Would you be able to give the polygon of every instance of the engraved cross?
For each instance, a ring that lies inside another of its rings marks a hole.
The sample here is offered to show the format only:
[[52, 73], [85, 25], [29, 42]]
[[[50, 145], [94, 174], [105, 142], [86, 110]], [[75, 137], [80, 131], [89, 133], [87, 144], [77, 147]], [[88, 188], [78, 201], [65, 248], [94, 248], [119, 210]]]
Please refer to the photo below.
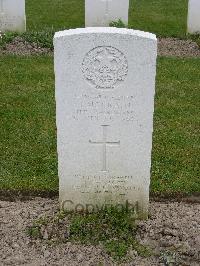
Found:
[[101, 0], [102, 2], [106, 2], [106, 6], [105, 15], [105, 20], [107, 20], [109, 15], [109, 2], [112, 2], [112, 0]]
[[120, 145], [120, 141], [115, 142], [111, 142], [107, 141], [107, 131], [108, 125], [102, 125], [103, 133], [103, 140], [101, 141], [93, 141], [89, 140], [89, 143], [98, 145], [102, 145], [102, 170], [100, 171], [107, 172], [108, 172], [107, 167], [107, 146], [118, 146]]

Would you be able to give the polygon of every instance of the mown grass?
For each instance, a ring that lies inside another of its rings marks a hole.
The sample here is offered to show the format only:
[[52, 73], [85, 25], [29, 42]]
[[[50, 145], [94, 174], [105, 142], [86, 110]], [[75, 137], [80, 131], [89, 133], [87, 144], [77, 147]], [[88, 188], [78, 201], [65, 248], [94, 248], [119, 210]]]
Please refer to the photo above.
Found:
[[[130, 0], [129, 21], [129, 27], [131, 28], [138, 29], [155, 33], [160, 36], [173, 36], [182, 37], [186, 35], [187, 9], [188, 0]], [[28, 31], [42, 31], [51, 29], [56, 30], [66, 29], [71, 28], [84, 27], [84, 0], [42, 0], [44, 1], [36, 0], [26, 0], [27, 27]]]
[[[0, 91], [0, 161], [0, 191], [12, 190], [33, 192], [58, 192], [56, 144], [55, 108], [54, 91], [53, 58], [46, 56], [21, 57], [11, 56], [0, 56], [0, 78], [1, 82]], [[171, 194], [200, 192], [199, 164], [199, 122], [200, 82], [199, 77], [200, 59], [159, 58], [158, 62], [156, 92], [156, 98], [154, 124], [153, 153], [152, 166], [152, 176], [151, 189], [152, 193]]]
[[84, 6], [85, 0], [41, 0], [43, 1], [37, 0], [26, 0], [27, 29], [29, 31], [41, 31], [51, 29], [58, 30], [72, 28], [84, 27]]
[[0, 82], [1, 80], [0, 93], [1, 97], [0, 104], [1, 127], [0, 134], [1, 143], [0, 144], [0, 153], [1, 157], [0, 164], [0, 188], [6, 189], [29, 190], [47, 190], [51, 191], [57, 190], [58, 181], [57, 178], [57, 169], [56, 146], [55, 134], [56, 130], [55, 125], [55, 112], [54, 93], [53, 86], [54, 82], [52, 58], [48, 57], [22, 58], [11, 56], [9, 57], [0, 57]]
[[151, 188], [152, 192], [173, 193], [183, 192], [185, 193], [200, 192], [200, 175], [199, 171], [200, 151], [200, 104], [200, 81], [199, 77], [200, 59], [187, 59], [161, 58], [158, 62], [155, 110], [154, 125], [153, 151], [152, 172], [152, 179]]
[[182, 37], [182, 38], [186, 36], [187, 21], [188, 0], [175, 0], [177, 1], [171, 0], [130, 0], [129, 21], [129, 27], [145, 31], [153, 32], [159, 36], [163, 36]]

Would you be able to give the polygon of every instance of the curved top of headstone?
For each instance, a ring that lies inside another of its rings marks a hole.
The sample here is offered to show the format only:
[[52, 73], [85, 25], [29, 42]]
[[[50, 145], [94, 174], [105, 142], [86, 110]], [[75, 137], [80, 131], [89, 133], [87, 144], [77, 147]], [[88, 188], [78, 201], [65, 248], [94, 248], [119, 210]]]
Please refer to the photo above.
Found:
[[140, 30], [135, 30], [124, 28], [106, 27], [88, 27], [86, 28], [82, 28], [72, 29], [56, 32], [54, 38], [61, 38], [61, 37], [77, 35], [82, 34], [102, 34], [100, 33], [107, 34], [122, 34], [135, 36], [141, 38], [156, 40], [156, 35], [148, 32], [138, 31]]

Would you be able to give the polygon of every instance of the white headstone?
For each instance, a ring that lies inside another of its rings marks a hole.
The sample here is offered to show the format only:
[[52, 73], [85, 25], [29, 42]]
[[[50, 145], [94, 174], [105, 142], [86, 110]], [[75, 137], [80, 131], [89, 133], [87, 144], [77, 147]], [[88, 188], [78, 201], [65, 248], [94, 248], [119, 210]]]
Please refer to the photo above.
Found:
[[5, 31], [9, 31], [24, 32], [26, 28], [25, 6], [25, 0], [0, 0], [0, 31], [5, 32]]
[[189, 0], [188, 13], [188, 33], [194, 34], [196, 33], [200, 33], [200, 0]]
[[153, 121], [156, 64], [157, 44], [156, 36], [152, 34], [133, 30], [112, 28], [86, 28], [82, 29], [68, 30], [56, 33], [54, 38], [55, 58], [57, 137], [59, 180], [59, 191], [61, 206], [67, 209], [79, 209], [86, 210], [88, 206], [98, 209], [108, 204], [114, 205], [121, 204], [130, 204], [137, 205], [143, 214], [147, 213], [149, 194]]
[[86, 27], [90, 27], [109, 26], [110, 22], [114, 21], [118, 21], [120, 19], [126, 24], [128, 24], [128, 18], [129, 0], [85, 0], [85, 25]]

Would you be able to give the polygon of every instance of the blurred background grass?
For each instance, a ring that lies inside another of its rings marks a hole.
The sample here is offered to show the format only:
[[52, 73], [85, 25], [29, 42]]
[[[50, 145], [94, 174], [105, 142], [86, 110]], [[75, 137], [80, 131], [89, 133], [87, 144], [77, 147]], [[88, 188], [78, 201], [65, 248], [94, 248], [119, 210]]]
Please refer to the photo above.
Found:
[[[129, 27], [132, 28], [155, 33], [159, 36], [186, 37], [187, 10], [188, 0], [130, 0], [129, 19]], [[84, 27], [84, 4], [85, 0], [35, 0], [26, 0], [27, 30], [30, 31], [58, 30], [71, 28]]]

